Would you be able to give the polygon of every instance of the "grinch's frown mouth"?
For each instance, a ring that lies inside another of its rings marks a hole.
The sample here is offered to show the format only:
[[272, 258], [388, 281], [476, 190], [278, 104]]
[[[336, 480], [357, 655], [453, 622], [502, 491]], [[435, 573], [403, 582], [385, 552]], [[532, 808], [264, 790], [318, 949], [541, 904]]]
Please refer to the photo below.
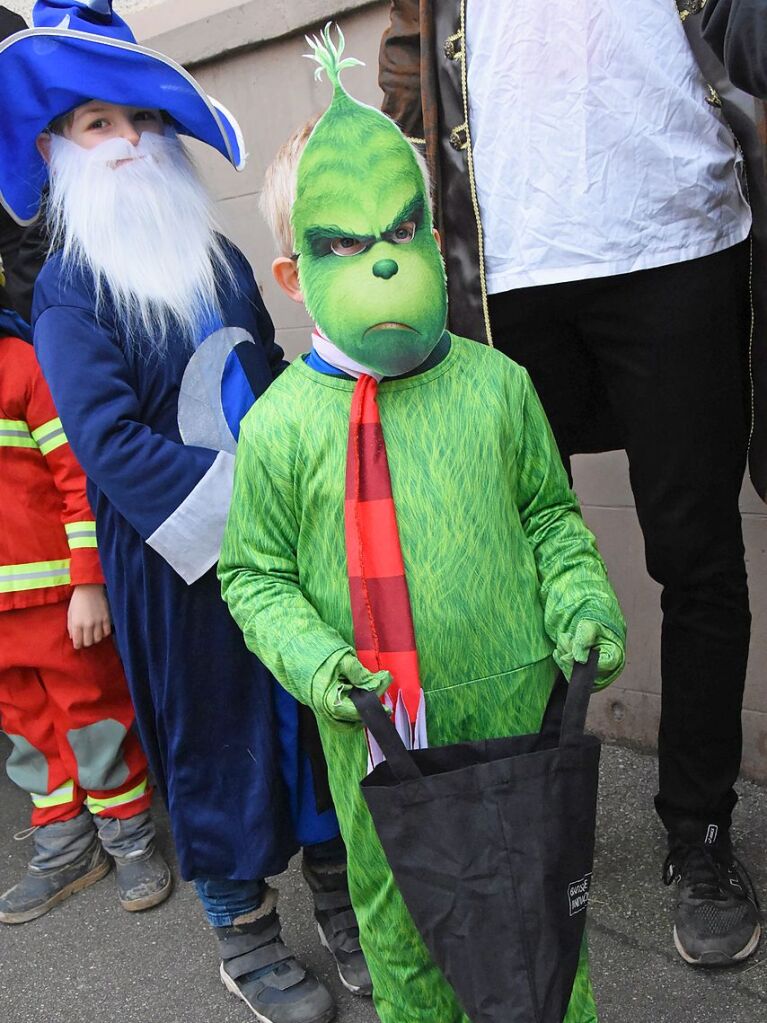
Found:
[[368, 328], [365, 332], [365, 336], [375, 331], [388, 330], [408, 331], [416, 334], [420, 333], [414, 328], [404, 323], [393, 321], [389, 321], [376, 324]]

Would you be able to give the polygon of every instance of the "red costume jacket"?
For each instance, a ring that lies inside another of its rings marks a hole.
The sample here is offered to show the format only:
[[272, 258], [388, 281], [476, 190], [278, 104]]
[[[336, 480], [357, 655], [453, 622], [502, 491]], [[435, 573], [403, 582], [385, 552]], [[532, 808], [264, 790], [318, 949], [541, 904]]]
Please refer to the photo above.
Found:
[[57, 602], [68, 598], [74, 585], [103, 583], [98, 554], [94, 518], [86, 496], [86, 479], [70, 448], [31, 345], [18, 338], [0, 335], [0, 611]]

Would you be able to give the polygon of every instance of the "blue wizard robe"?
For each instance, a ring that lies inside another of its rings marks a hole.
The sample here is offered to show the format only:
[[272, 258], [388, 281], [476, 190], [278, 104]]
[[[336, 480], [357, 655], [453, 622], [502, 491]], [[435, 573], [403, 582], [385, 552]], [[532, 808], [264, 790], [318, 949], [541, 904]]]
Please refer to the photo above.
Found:
[[298, 708], [248, 650], [221, 597], [215, 569], [229, 504], [239, 420], [285, 364], [249, 264], [237, 249], [228, 248], [235, 281], [221, 285], [220, 314], [201, 325], [196, 344], [172, 334], [162, 354], [133, 337], [128, 345], [106, 297], [96, 315], [94, 278], [86, 271], [63, 270], [60, 254], [50, 256], [36, 283], [33, 313], [35, 347], [69, 441], [86, 474], [117, 641], [135, 706], [139, 732], [155, 778], [167, 804], [182, 874], [187, 879], [211, 876], [248, 880], [282, 872], [298, 845], [325, 841], [338, 833], [334, 812], [316, 803], [317, 780], [299, 743], [305, 733]]

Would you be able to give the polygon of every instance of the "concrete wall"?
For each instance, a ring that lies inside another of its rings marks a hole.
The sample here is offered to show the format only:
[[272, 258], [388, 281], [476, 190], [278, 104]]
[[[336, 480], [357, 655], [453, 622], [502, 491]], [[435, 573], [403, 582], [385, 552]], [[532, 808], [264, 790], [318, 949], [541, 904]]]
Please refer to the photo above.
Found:
[[[349, 73], [348, 83], [358, 98], [375, 104], [380, 99], [376, 84], [377, 48], [386, 20], [387, 4], [312, 0], [234, 3], [223, 0], [166, 0], [131, 18], [139, 37], [191, 66], [209, 91], [239, 116], [251, 154], [247, 169], [238, 176], [218, 156], [197, 149], [218, 198], [223, 226], [250, 258], [285, 350], [292, 356], [307, 348], [308, 323], [304, 312], [275, 289], [269, 270], [273, 250], [257, 210], [257, 199], [265, 167], [280, 144], [302, 120], [324, 109], [328, 99], [327, 85], [314, 83], [312, 64], [300, 57], [307, 50], [302, 33], [340, 15], [350, 52], [367, 62], [366, 69]], [[632, 502], [624, 454], [580, 457], [575, 467], [576, 486], [590, 524], [596, 532], [630, 624], [629, 664], [620, 682], [593, 702], [593, 725], [607, 736], [647, 746], [655, 743], [659, 711], [659, 591], [644, 571], [642, 539]], [[767, 781], [767, 514], [748, 484], [744, 486], [742, 501], [754, 614], [753, 640], [744, 718], [745, 742], [744, 771], [753, 777]]]
[[[134, 12], [140, 9], [156, 5], [164, 2], [164, 0], [114, 0], [113, 9], [126, 20], [130, 19]], [[5, 0], [3, 6], [23, 16], [29, 25], [31, 23], [31, 16], [35, 0]]]

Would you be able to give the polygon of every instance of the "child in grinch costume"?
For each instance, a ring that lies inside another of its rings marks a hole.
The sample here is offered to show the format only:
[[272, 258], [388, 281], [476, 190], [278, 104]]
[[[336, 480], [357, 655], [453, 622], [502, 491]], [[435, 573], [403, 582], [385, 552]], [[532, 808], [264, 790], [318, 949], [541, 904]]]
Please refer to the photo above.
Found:
[[[348, 693], [353, 685], [378, 692], [390, 706], [401, 734], [415, 747], [526, 733], [538, 729], [556, 674], [599, 648], [599, 685], [610, 682], [623, 666], [625, 625], [591, 533], [585, 528], [536, 394], [525, 371], [498, 352], [446, 332], [446, 291], [442, 260], [432, 227], [428, 189], [415, 152], [394, 124], [376, 110], [357, 103], [340, 87], [339, 72], [357, 61], [342, 60], [326, 29], [313, 54], [334, 84], [333, 102], [310, 135], [299, 163], [292, 214], [293, 249], [275, 262], [275, 276], [289, 294], [303, 300], [316, 325], [310, 356], [295, 360], [243, 420], [237, 459], [234, 495], [219, 567], [225, 597], [250, 646], [294, 696], [313, 708], [319, 721], [335, 803], [349, 854], [349, 883], [373, 983], [376, 1008], [383, 1023], [467, 1023], [453, 992], [433, 963], [401, 899], [358, 788], [376, 748], [368, 742]], [[596, 1018], [584, 951], [566, 1019], [568, 1023], [592, 1023]]]

